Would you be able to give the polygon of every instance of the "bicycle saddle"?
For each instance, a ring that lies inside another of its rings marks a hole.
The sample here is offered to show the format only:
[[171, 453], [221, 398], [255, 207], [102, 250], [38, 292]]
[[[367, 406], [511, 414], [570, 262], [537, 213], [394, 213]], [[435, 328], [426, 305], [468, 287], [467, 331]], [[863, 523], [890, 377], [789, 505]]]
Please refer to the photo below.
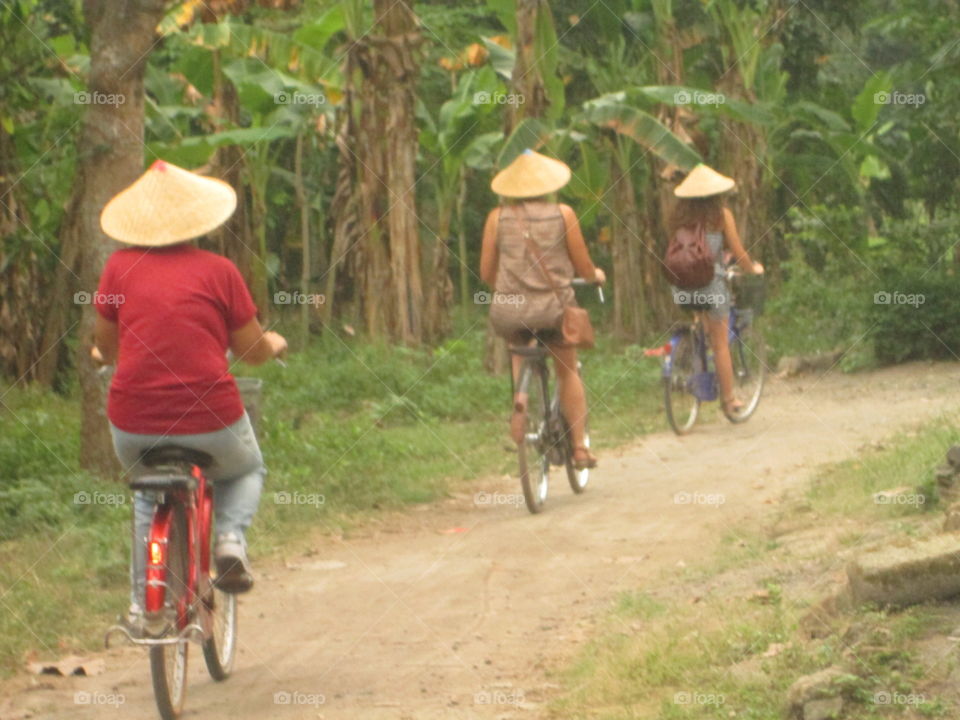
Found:
[[545, 356], [548, 351], [546, 347], [540, 344], [532, 346], [509, 346], [509, 353], [520, 356], [532, 357]]
[[152, 448], [142, 453], [140, 460], [146, 467], [154, 467], [170, 465], [195, 465], [203, 469], [213, 464], [213, 458], [205, 452], [173, 445], [166, 445]]

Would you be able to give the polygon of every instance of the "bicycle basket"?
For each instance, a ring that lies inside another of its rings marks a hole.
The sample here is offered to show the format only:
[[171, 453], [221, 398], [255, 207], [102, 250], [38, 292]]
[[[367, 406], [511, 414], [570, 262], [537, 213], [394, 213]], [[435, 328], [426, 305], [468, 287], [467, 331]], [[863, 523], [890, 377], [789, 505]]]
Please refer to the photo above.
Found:
[[251, 424], [254, 430], [255, 434], [258, 434], [261, 417], [263, 380], [261, 378], [249, 377], [236, 377], [235, 380], [245, 409], [250, 418]]
[[716, 375], [712, 372], [697, 372], [688, 378], [688, 391], [702, 402], [708, 402], [715, 401], [718, 396], [718, 390], [716, 380]]
[[759, 316], [763, 312], [766, 294], [766, 284], [764, 275], [741, 275], [734, 278], [733, 283], [733, 293], [736, 300], [736, 308], [744, 310], [752, 310], [754, 316]]

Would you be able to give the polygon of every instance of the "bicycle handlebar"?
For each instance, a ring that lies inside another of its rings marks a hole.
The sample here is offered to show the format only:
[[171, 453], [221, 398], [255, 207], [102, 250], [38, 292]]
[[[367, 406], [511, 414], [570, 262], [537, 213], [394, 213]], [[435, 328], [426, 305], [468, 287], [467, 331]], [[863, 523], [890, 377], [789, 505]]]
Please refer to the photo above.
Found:
[[581, 278], [575, 278], [571, 280], [571, 287], [580, 287], [595, 286], [597, 289], [599, 299], [601, 303], [605, 303], [605, 299], [602, 285], [594, 280], [588, 280]]

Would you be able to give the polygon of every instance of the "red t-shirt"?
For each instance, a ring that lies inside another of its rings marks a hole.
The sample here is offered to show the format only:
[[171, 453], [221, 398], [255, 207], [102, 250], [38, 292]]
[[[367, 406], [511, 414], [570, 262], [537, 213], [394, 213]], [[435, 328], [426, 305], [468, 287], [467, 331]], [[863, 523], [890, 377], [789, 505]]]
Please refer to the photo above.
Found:
[[107, 411], [110, 421], [121, 430], [138, 434], [177, 435], [214, 432], [236, 422], [243, 414], [242, 402], [226, 358], [230, 333], [247, 324], [258, 312], [238, 270], [227, 258], [183, 244], [164, 248], [129, 248], [115, 251], [106, 263], [94, 305], [102, 317], [118, 324], [119, 348], [116, 370], [110, 388]]

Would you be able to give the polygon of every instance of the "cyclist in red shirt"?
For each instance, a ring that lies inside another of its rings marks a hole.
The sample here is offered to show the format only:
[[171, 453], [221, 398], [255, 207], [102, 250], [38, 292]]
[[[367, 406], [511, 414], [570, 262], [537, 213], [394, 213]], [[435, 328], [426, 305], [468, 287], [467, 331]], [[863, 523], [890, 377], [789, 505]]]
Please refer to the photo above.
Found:
[[[262, 330], [252, 298], [237, 268], [226, 258], [194, 247], [189, 241], [208, 233], [228, 219], [236, 207], [236, 195], [229, 185], [158, 160], [137, 181], [109, 201], [100, 218], [105, 234], [130, 246], [114, 252], [106, 263], [94, 301], [97, 312], [95, 331], [97, 349], [104, 362], [117, 365], [109, 391], [107, 411], [116, 452], [126, 471], [136, 475], [144, 470], [139, 458], [154, 446], [173, 443], [210, 454], [214, 462], [205, 472], [214, 483], [217, 536], [215, 550], [218, 586], [227, 592], [246, 592], [253, 584], [243, 536], [256, 511], [265, 473], [263, 459], [227, 360], [227, 349], [248, 364], [261, 364], [286, 351], [287, 343], [278, 333]], [[131, 614], [135, 619], [142, 606], [146, 536], [152, 516], [153, 497], [135, 493], [135, 544], [131, 566], [133, 592]]]

